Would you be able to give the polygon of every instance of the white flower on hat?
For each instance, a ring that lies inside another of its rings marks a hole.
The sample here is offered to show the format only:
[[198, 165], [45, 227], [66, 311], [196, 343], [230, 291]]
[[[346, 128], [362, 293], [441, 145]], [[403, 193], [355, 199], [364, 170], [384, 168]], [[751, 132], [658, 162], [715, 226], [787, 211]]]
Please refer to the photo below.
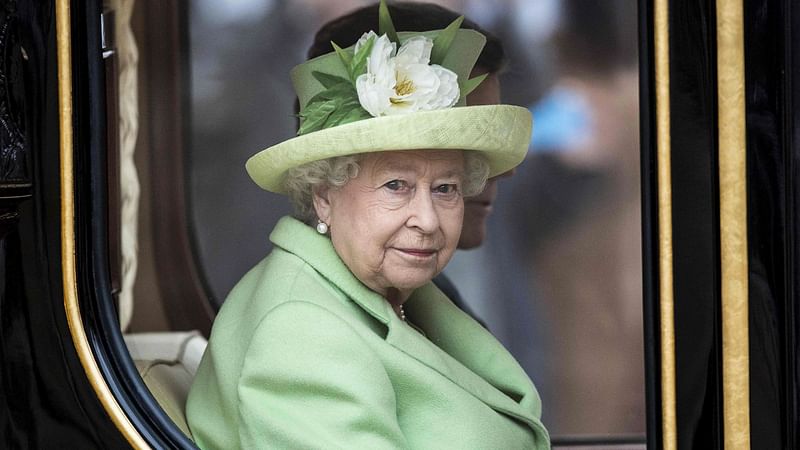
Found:
[[404, 42], [395, 53], [396, 45], [384, 34], [379, 37], [371, 30], [360, 38], [355, 47], [355, 53], [372, 38], [374, 42], [367, 60], [366, 72], [356, 78], [356, 88], [360, 104], [369, 114], [376, 117], [452, 107], [459, 100], [460, 92], [456, 73], [437, 64], [430, 64], [430, 57], [434, 41], [424, 36], [415, 36]]

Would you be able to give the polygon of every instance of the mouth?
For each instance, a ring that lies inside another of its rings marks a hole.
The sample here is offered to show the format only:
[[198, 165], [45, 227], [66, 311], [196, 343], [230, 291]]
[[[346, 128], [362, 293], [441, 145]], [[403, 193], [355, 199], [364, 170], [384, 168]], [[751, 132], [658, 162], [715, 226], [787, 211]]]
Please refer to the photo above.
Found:
[[438, 250], [432, 249], [406, 248], [395, 248], [398, 252], [416, 259], [429, 259], [435, 256]]

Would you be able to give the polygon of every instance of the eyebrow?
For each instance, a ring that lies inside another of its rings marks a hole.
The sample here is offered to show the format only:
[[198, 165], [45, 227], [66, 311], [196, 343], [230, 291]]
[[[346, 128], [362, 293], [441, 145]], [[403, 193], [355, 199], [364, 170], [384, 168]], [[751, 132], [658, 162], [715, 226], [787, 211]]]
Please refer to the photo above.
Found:
[[[406, 162], [388, 162], [380, 165], [375, 172], [376, 175], [381, 175], [389, 171], [410, 172], [416, 172], [416, 168], [414, 164], [410, 164]], [[443, 177], [463, 176], [466, 172], [465, 168], [461, 170], [456, 169], [450, 170], [438, 176]]]

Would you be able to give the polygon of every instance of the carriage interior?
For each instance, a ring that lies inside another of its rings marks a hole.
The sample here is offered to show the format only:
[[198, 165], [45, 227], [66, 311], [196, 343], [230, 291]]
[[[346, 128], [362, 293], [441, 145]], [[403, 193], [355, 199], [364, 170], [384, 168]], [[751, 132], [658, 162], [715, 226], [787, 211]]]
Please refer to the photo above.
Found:
[[[507, 41], [511, 62], [502, 79], [504, 101], [530, 107], [534, 114], [534, 139], [528, 160], [511, 181], [500, 185], [501, 198], [490, 228], [497, 236], [480, 249], [461, 252], [446, 270], [474, 299], [473, 307], [530, 373], [542, 393], [546, 422], [558, 447], [595, 441], [612, 448], [644, 448], [645, 428], [641, 268], [636, 7], [621, 0], [595, 5], [595, 14], [575, 13], [575, 1], [493, 2], [494, 8], [473, 0], [437, 1], [465, 13]], [[184, 413], [186, 395], [205, 348], [215, 313], [237, 278], [269, 251], [266, 234], [278, 217], [291, 212], [285, 200], [252, 187], [243, 169], [243, 160], [252, 153], [294, 133], [291, 90], [281, 74], [300, 61], [313, 29], [327, 20], [369, 1], [241, 1], [224, 11], [215, 1], [157, 2], [110, 0], [103, 22], [108, 31], [107, 78], [109, 109], [119, 126], [109, 128], [114, 168], [110, 169], [112, 273], [120, 324], [129, 353], [147, 387], [178, 428], [190, 437]], [[486, 273], [486, 265], [497, 265], [501, 273]], [[516, 298], [502, 305], [495, 297]], [[587, 58], [602, 51], [607, 58]]]

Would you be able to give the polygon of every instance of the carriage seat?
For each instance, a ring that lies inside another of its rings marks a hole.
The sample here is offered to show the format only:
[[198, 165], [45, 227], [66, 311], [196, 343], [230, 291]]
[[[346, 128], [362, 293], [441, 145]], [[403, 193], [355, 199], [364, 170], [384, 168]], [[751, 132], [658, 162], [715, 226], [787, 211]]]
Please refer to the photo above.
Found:
[[191, 437], [185, 415], [185, 402], [192, 382], [207, 344], [206, 339], [196, 330], [186, 332], [162, 332], [126, 334], [124, 339], [141, 377], [156, 400], [173, 421], [187, 436]]

